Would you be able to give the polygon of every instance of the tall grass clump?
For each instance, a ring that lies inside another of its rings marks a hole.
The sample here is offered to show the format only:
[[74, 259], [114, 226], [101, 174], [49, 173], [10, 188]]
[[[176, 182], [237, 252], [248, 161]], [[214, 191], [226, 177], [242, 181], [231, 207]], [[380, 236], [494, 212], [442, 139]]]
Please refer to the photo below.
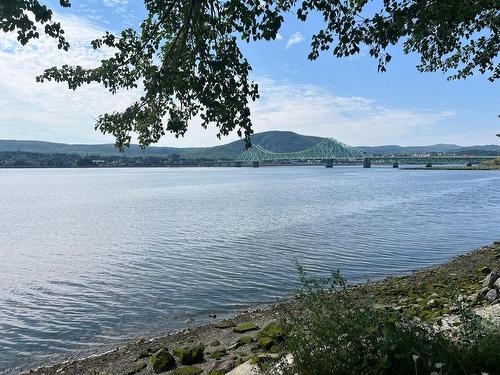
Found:
[[270, 371], [285, 375], [306, 374], [316, 375], [329, 374], [349, 375], [378, 374], [413, 374], [417, 375], [430, 374], [434, 375], [449, 374], [500, 374], [500, 328], [485, 323], [462, 302], [456, 303], [460, 320], [458, 339], [433, 328], [417, 319], [408, 317], [390, 308], [377, 307], [374, 300], [368, 296], [361, 296], [347, 286], [345, 279], [337, 272], [326, 279], [308, 278], [301, 266], [298, 266], [301, 285], [292, 303], [284, 305], [281, 317], [286, 336], [282, 349], [284, 355], [291, 355], [292, 361], [282, 361]]

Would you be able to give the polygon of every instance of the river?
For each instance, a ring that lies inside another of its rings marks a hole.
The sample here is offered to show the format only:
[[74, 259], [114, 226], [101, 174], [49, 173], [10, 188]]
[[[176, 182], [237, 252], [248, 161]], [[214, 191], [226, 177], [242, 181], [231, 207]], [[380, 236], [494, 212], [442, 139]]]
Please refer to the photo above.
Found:
[[297, 259], [310, 272], [323, 275], [338, 268], [352, 283], [405, 273], [442, 262], [453, 256], [500, 238], [500, 173], [492, 171], [407, 171], [389, 168], [334, 167], [270, 167], [263, 168], [17, 169], [0, 170], [0, 372], [30, 366], [62, 356], [139, 336], [185, 327], [185, 319], [194, 319], [194, 323], [205, 322], [210, 314], [225, 314], [289, 295], [298, 284], [293, 259]]

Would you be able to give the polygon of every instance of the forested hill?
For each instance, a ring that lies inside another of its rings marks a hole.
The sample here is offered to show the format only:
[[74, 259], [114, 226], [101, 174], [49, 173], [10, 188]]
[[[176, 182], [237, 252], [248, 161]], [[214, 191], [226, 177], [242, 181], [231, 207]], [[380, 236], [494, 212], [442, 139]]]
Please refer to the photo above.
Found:
[[[100, 144], [90, 145], [58, 143], [38, 141], [0, 140], [0, 152], [29, 152], [49, 154], [68, 154], [114, 156], [155, 156], [166, 157], [173, 154], [177, 154], [186, 159], [208, 159], [233, 158], [244, 151], [244, 141], [240, 140], [223, 145], [211, 147], [185, 148], [161, 147], [152, 146], [142, 150], [138, 145], [132, 145], [122, 153], [115, 149], [114, 144]], [[500, 146], [494, 145], [465, 147], [451, 144], [438, 144], [427, 146], [408, 146], [404, 147], [395, 145], [379, 146], [365, 146], [357, 147], [370, 154], [407, 154], [433, 152], [458, 153], [466, 153], [476, 155], [495, 155], [500, 154]], [[313, 136], [307, 136], [287, 131], [271, 131], [254, 134], [252, 138], [253, 144], [257, 144], [268, 150], [278, 152], [289, 152], [300, 151], [311, 147], [320, 142], [322, 138]]]
[[[19, 151], [51, 154], [55, 153], [64, 154], [118, 156], [167, 156], [175, 153], [184, 158], [234, 158], [245, 150], [244, 140], [239, 140], [223, 145], [211, 147], [183, 148], [164, 147], [150, 146], [143, 150], [137, 145], [132, 145], [121, 154], [112, 144], [102, 144], [90, 145], [58, 143], [38, 141], [0, 140], [0, 152], [8, 151], [13, 152]], [[318, 137], [300, 135], [292, 132], [282, 131], [271, 131], [252, 135], [252, 142], [272, 151], [281, 152], [287, 152], [300, 151], [311, 147], [320, 142], [322, 138]]]

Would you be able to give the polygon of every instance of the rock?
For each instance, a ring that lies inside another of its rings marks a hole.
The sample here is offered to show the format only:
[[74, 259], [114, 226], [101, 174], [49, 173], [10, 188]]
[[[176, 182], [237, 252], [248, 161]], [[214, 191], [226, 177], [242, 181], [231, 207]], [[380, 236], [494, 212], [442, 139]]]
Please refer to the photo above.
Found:
[[210, 346], [215, 347], [219, 346], [220, 345], [220, 341], [219, 340], [215, 340], [211, 342], [210, 345]]
[[225, 374], [234, 369], [236, 365], [234, 360], [226, 360], [228, 361], [221, 362], [217, 362], [210, 372], [209, 371], [209, 375], [221, 375]]
[[171, 373], [171, 375], [197, 375], [203, 373], [203, 370], [200, 368], [193, 366], [189, 366], [187, 367], [177, 368], [176, 370]]
[[257, 364], [251, 363], [251, 361], [247, 361], [240, 365], [226, 374], [231, 375], [253, 375], [262, 374]]
[[252, 343], [254, 341], [253, 337], [249, 336], [241, 336], [238, 340], [238, 342], [240, 345], [244, 345]]
[[209, 317], [214, 319], [218, 316], [216, 314], [209, 314]]
[[493, 287], [499, 291], [500, 291], [500, 278], [498, 278], [495, 282], [493, 286]]
[[168, 371], [176, 367], [176, 362], [174, 358], [164, 347], [153, 354], [151, 358], [151, 362], [154, 372], [157, 373]]
[[482, 287], [484, 288], [480, 289], [479, 293], [481, 296], [485, 296], [486, 294], [490, 289], [489, 287]]
[[271, 323], [261, 330], [257, 334], [256, 338], [259, 346], [266, 350], [270, 350], [274, 346], [278, 345], [280, 343], [284, 340], [284, 330], [279, 324], [275, 323]]
[[237, 349], [240, 345], [241, 347], [241, 343], [238, 341], [236, 342], [230, 346], [229, 345], [228, 350], [232, 350]]
[[496, 289], [490, 289], [487, 293], [485, 297], [488, 300], [492, 302], [496, 300], [498, 297], [498, 293]]
[[213, 325], [215, 328], [224, 329], [228, 328], [236, 326], [235, 325], [235, 323], [233, 321], [229, 320], [225, 320], [217, 322]]
[[134, 369], [130, 370], [127, 374], [128, 375], [134, 375], [140, 372], [147, 367], [147, 364], [144, 362], [140, 362], [138, 363], [137, 363]]
[[218, 360], [220, 359], [227, 354], [227, 353], [225, 349], [220, 349], [215, 351], [209, 356], [213, 359], [217, 359]]
[[472, 302], [472, 304], [475, 304], [481, 300], [482, 296], [479, 292], [477, 292], [473, 294], [470, 298], [470, 302]]
[[500, 273], [495, 271], [491, 271], [489, 275], [487, 275], [485, 279], [483, 281], [483, 287], [485, 287], [492, 288], [497, 279], [500, 277]]
[[246, 323], [241, 323], [239, 324], [234, 328], [233, 329], [234, 332], [239, 333], [244, 333], [249, 331], [258, 330], [259, 328], [255, 323], [251, 322], [244, 322]]
[[145, 337], [142, 336], [138, 338], [136, 342], [136, 344], [141, 344], [145, 342]]
[[184, 323], [187, 324], [191, 323], [195, 320], [193, 318], [189, 318], [185, 320]]
[[184, 365], [189, 365], [199, 363], [203, 361], [204, 357], [204, 350], [205, 348], [203, 344], [198, 345], [193, 347], [186, 347], [182, 348], [174, 349], [174, 354], [179, 358], [180, 362]]

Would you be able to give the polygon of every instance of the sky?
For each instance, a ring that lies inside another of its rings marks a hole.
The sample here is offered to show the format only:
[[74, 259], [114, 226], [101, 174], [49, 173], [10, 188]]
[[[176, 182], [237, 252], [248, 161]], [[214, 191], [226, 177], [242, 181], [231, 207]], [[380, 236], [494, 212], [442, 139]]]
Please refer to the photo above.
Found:
[[[314, 63], [307, 60], [312, 35], [320, 29], [321, 21], [315, 18], [303, 24], [292, 15], [287, 17], [276, 41], [243, 43], [241, 47], [253, 68], [252, 79], [259, 84], [261, 98], [251, 104], [254, 131], [284, 130], [293, 131], [301, 134], [335, 138], [353, 146], [397, 144], [402, 145], [426, 145], [440, 143], [453, 143], [463, 145], [489, 144], [498, 143], [495, 133], [500, 133], [500, 96], [499, 83], [491, 83], [482, 75], [459, 81], [448, 81], [443, 73], [419, 73], [415, 67], [419, 61], [417, 55], [403, 55], [396, 46], [391, 51], [393, 58], [386, 73], [377, 73], [377, 62], [364, 52], [351, 58], [338, 59], [326, 52]], [[96, 83], [71, 91], [64, 84], [35, 82], [35, 77], [46, 68], [66, 64], [77, 64], [87, 67], [96, 66], [109, 52], [91, 49], [89, 41], [109, 31], [116, 33], [126, 27], [137, 27], [145, 15], [143, 2], [139, 0], [73, 0], [71, 9], [60, 8], [57, 0], [43, 2], [55, 11], [57, 20], [61, 22], [71, 46], [69, 52], [58, 50], [54, 40], [43, 36], [23, 47], [15, 40], [15, 34], [0, 33], [0, 139], [24, 139], [71, 143], [114, 143], [113, 137], [103, 135], [94, 129], [94, 119], [103, 113], [124, 108], [140, 96], [140, 90], [125, 91], [112, 95]], [[217, 145], [238, 139], [236, 133], [218, 141], [215, 126], [205, 130], [194, 120], [185, 136], [178, 139], [168, 133], [158, 144], [163, 146], [184, 147]]]

